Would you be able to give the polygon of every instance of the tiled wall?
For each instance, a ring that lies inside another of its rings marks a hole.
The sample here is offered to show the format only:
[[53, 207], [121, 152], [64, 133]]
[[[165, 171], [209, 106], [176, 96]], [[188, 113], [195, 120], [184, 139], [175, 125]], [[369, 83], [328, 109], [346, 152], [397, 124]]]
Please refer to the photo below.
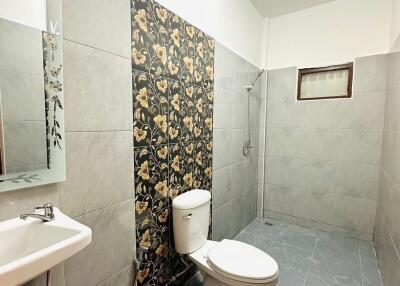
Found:
[[250, 157], [245, 157], [242, 152], [243, 144], [247, 137], [247, 91], [245, 91], [244, 86], [251, 84], [257, 76], [259, 70], [221, 44], [217, 42], [215, 53], [215, 94], [214, 117], [213, 192], [213, 240], [219, 240], [236, 236], [256, 215], [257, 185], [258, 139], [261, 130], [259, 120], [261, 106], [261, 80], [258, 81], [252, 92], [250, 99], [250, 115], [251, 137], [254, 147]]
[[[93, 229], [93, 241], [87, 248], [53, 270], [53, 286], [75, 286], [79, 285], [92, 286], [109, 286], [132, 285], [134, 252], [135, 246], [133, 177], [132, 110], [130, 16], [130, 0], [107, 1], [89, 0], [64, 1], [63, 5], [64, 93], [65, 98], [66, 158], [67, 180], [62, 183], [4, 193], [0, 193], [0, 220], [16, 217], [23, 212], [32, 211], [33, 207], [52, 202], [61, 207], [62, 211]], [[27, 285], [45, 286], [44, 275]]]
[[297, 72], [296, 68], [273, 70], [268, 72], [267, 124], [264, 206], [265, 216], [288, 220], [293, 223], [315, 227], [325, 230], [340, 232], [349, 236], [354, 236], [371, 241], [374, 229], [379, 177], [386, 84], [386, 73], [387, 55], [379, 55], [355, 59], [353, 98], [336, 100], [296, 101], [296, 90]]
[[0, 81], [1, 107], [3, 124], [6, 173], [13, 173], [47, 168], [47, 164], [46, 127], [43, 90], [44, 90], [43, 63], [42, 40], [42, 31], [6, 20], [0, 18], [0, 38], [7, 39], [8, 44], [0, 46]]
[[[385, 286], [397, 286], [400, 282], [400, 171], [400, 112], [400, 46], [395, 46], [392, 53], [388, 54], [387, 87], [387, 93], [385, 111], [385, 123], [382, 152], [382, 163], [378, 205], [374, 239], [378, 258]], [[400, 36], [397, 42], [400, 43]]]
[[[137, 255], [140, 265], [138, 276], [138, 285], [164, 285], [175, 275], [185, 269], [174, 249], [173, 240], [172, 210], [171, 205], [173, 197], [192, 189], [203, 189], [211, 191], [212, 184], [213, 112], [214, 83], [214, 40], [198, 29], [152, 0], [132, 0], [132, 30], [133, 126], [135, 181], [135, 193]], [[180, 277], [176, 284], [182, 284], [190, 273], [184, 277]]]

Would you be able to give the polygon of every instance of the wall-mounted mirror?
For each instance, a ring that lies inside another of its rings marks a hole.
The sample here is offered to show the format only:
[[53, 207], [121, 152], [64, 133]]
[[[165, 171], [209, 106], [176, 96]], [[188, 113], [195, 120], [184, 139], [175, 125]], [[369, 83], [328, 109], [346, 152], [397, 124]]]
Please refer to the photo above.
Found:
[[0, 0], [0, 191], [6, 191], [61, 181], [65, 179], [64, 124], [63, 101], [63, 81], [61, 27], [61, 0]]

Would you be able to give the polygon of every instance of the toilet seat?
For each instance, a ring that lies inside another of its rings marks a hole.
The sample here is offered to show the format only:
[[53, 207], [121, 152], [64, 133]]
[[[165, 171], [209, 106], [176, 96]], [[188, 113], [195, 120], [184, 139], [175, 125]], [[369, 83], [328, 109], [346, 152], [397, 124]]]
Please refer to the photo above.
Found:
[[[225, 272], [215, 265], [215, 260], [213, 264], [209, 259], [209, 255], [211, 251], [215, 248], [221, 247], [227, 249], [234, 251], [238, 248], [242, 249], [243, 245], [253, 247], [249, 245], [244, 243], [238, 242], [240, 244], [235, 244], [235, 240], [232, 244], [228, 243], [231, 241], [224, 240], [220, 242], [208, 240], [201, 248], [187, 256], [199, 267], [199, 269], [201, 272], [211, 276], [220, 281], [225, 285], [236, 286], [248, 286], [253, 285], [268, 286], [272, 286], [276, 285], [278, 278], [278, 273], [279, 273], [277, 265], [275, 261], [276, 269], [277, 270], [273, 270], [274, 267], [269, 268], [265, 273], [263, 277], [273, 276], [266, 279], [256, 279], [240, 277]], [[254, 266], [245, 259], [249, 259], [246, 254], [244, 258], [239, 258], [241, 263], [247, 263]], [[266, 253], [254, 247], [254, 248], [261, 252], [263, 257], [267, 256], [270, 257]], [[232, 250], [231, 246], [233, 246], [236, 248]]]
[[207, 260], [208, 263], [213, 270], [221, 275], [233, 280], [249, 283], [267, 283], [276, 280], [278, 273], [278, 266], [275, 260], [266, 253], [255, 247], [245, 243], [237, 241], [225, 239], [209, 250]]

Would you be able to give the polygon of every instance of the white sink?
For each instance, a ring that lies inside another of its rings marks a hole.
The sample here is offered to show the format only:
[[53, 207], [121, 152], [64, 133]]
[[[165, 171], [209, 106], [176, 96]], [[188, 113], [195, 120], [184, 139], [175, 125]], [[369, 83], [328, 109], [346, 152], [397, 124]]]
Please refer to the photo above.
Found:
[[40, 220], [32, 218], [24, 220], [18, 218], [2, 222], [0, 222], [0, 286], [12, 286], [19, 285], [30, 280], [72, 256], [87, 246], [91, 242], [92, 234], [91, 229], [70, 218], [62, 213], [59, 209], [54, 208], [55, 219], [53, 221], [44, 223]]

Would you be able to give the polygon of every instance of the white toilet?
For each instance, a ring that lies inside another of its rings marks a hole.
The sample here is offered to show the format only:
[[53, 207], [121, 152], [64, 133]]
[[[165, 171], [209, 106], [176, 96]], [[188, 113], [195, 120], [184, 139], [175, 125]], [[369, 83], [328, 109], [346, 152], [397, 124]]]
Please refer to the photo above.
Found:
[[258, 285], [273, 286], [277, 284], [278, 278], [278, 266], [275, 260], [267, 254], [259, 249], [248, 244], [237, 241], [224, 239], [220, 242], [207, 240], [209, 225], [211, 195], [209, 191], [201, 190], [192, 190], [181, 195], [173, 199], [173, 226], [175, 245], [177, 252], [181, 254], [188, 254], [189, 259], [193, 261], [198, 267], [203, 277], [205, 286], [218, 285], [241, 286]]

